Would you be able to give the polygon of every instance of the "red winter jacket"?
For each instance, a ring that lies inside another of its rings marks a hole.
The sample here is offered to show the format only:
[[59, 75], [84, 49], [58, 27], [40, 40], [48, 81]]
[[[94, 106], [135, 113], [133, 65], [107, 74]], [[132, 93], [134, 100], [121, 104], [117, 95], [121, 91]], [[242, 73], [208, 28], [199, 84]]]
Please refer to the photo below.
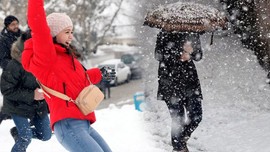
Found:
[[[25, 69], [33, 74], [41, 83], [50, 88], [65, 94], [69, 96], [73, 99], [76, 99], [81, 90], [89, 84], [86, 77], [84, 69], [77, 59], [73, 58], [71, 55], [67, 54], [67, 50], [58, 44], [54, 44], [49, 28], [46, 21], [46, 16], [44, 8], [43, 9], [44, 1], [42, 0], [29, 0], [28, 7], [28, 23], [32, 32], [32, 38], [25, 42], [24, 49], [22, 56], [22, 64]], [[96, 120], [94, 112], [86, 116], [83, 115], [74, 103], [63, 100], [51, 95], [51, 99], [45, 96], [45, 98], [49, 106], [50, 112], [51, 128], [58, 121], [68, 118], [80, 119], [85, 120], [89, 120], [92, 124]], [[101, 79], [101, 73], [98, 68], [94, 68], [86, 71], [89, 76], [92, 83], [94, 84], [98, 83]]]

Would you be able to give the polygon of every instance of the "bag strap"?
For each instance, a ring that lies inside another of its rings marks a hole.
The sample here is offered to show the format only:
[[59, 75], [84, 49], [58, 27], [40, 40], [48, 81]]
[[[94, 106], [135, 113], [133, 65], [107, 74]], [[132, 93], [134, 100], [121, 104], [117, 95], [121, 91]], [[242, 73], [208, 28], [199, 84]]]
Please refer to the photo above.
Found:
[[90, 78], [89, 75], [85, 72], [88, 82], [89, 80], [90, 85], [93, 85], [91, 81], [90, 82]]
[[[51, 94], [61, 99], [66, 100], [72, 102], [74, 102], [74, 100], [68, 96], [64, 94], [54, 90], [44, 85], [37, 80], [37, 81], [40, 86], [42, 90], [46, 91], [46, 92]], [[50, 98], [51, 97], [47, 94], [44, 95], [46, 95]]]
[[85, 72], [86, 77], [90, 84], [91, 85], [92, 85], [92, 81], [91, 83], [90, 78], [86, 71], [87, 71], [87, 70], [83, 64], [80, 65], [83, 67], [83, 68]]
[[[68, 96], [64, 94], [54, 90], [44, 85], [37, 80], [37, 82], [40, 86], [43, 91], [44, 89], [43, 93], [50, 98], [50, 96], [46, 93], [49, 93], [61, 99], [66, 100], [70, 102], [75, 102], [73, 99]], [[85, 75], [86, 75], [88, 82], [89, 80], [90, 85], [92, 85], [92, 81], [91, 83], [89, 76], [86, 71], [86, 68], [81, 64], [85, 71]]]

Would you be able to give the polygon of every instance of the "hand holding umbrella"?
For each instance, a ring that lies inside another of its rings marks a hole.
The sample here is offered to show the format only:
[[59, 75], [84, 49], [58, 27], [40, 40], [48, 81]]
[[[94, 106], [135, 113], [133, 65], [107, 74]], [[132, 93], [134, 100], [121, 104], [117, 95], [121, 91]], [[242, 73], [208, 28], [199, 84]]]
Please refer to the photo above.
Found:
[[190, 41], [188, 41], [184, 43], [183, 48], [184, 51], [181, 53], [180, 59], [182, 62], [189, 61], [191, 57], [192, 52], [193, 54], [193, 49]]

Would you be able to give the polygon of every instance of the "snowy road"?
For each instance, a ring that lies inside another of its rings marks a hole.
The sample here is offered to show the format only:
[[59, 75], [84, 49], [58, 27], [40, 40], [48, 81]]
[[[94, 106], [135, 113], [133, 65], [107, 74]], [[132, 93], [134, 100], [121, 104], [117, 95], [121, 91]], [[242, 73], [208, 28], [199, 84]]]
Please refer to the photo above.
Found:
[[126, 83], [119, 85], [115, 87], [111, 87], [111, 98], [108, 98], [103, 101], [99, 106], [98, 109], [102, 109], [107, 108], [112, 104], [119, 107], [123, 106], [125, 104], [133, 104], [133, 95], [137, 92], [143, 92], [143, 81], [142, 79], [138, 79], [136, 80], [132, 80], [128, 83]]

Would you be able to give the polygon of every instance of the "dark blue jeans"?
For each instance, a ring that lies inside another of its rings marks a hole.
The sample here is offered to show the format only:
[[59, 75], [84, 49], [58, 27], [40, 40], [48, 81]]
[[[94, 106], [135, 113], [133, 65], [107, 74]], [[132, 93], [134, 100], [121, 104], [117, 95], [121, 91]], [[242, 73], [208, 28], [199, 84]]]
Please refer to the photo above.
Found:
[[50, 139], [52, 134], [52, 132], [50, 128], [50, 124], [48, 115], [47, 115], [42, 118], [40, 118], [37, 114], [32, 120], [31, 118], [31, 123], [30, 125], [30, 121], [28, 118], [17, 115], [12, 114], [11, 116], [16, 126], [18, 133], [18, 140], [15, 141], [15, 144], [12, 149], [11, 152], [26, 152], [26, 150], [28, 146], [31, 142], [31, 139], [34, 138], [44, 141], [46, 141]]

